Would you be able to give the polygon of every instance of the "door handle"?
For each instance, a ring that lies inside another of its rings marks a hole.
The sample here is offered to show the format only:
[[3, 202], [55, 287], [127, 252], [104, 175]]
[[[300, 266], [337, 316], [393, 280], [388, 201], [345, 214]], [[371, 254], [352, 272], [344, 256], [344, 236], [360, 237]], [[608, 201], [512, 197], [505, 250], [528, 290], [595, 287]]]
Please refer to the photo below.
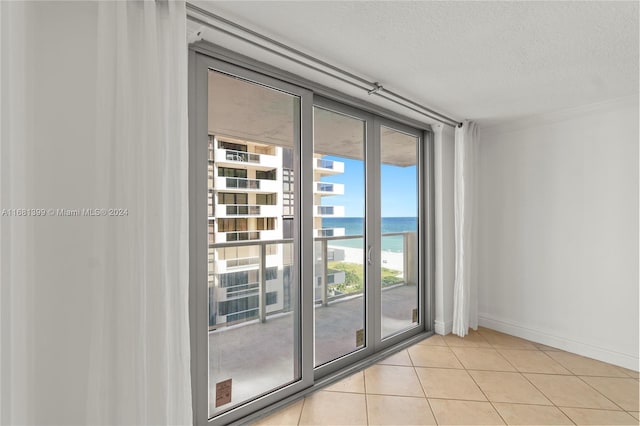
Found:
[[372, 263], [371, 255], [372, 251], [372, 246], [370, 246], [368, 247], [367, 256], [367, 262], [370, 266]]

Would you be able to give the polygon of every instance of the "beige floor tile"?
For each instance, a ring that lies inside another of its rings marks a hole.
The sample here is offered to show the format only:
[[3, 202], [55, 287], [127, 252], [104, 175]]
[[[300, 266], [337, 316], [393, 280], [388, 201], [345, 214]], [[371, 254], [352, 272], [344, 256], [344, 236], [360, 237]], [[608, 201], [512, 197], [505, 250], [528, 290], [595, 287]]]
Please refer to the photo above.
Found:
[[426, 398], [403, 397], [384, 395], [367, 395], [367, 403], [368, 419], [369, 425], [435, 425], [436, 423]]
[[456, 347], [485, 347], [490, 348], [491, 346], [480, 333], [472, 330], [464, 338], [451, 334], [446, 335], [443, 339], [449, 346]]
[[433, 399], [428, 399], [437, 421], [441, 425], [503, 425], [504, 423], [499, 415], [489, 402], [464, 401]]
[[588, 377], [581, 378], [602, 394], [627, 411], [638, 411], [640, 394], [639, 389], [639, 384], [637, 380], [632, 378]]
[[520, 372], [558, 374], [563, 374], [570, 375], [572, 373], [542, 351], [521, 350], [509, 349], [499, 349], [498, 352], [504, 357]]
[[401, 396], [408, 396], [425, 397], [418, 378], [413, 367], [381, 365], [375, 365], [365, 369], [365, 389], [368, 394], [377, 394]]
[[541, 393], [520, 373], [485, 371], [469, 371], [470, 374], [487, 397], [489, 401], [496, 402], [523, 403], [528, 404], [552, 405], [550, 401]]
[[640, 377], [640, 372], [624, 368], [621, 368], [624, 373], [633, 378], [639, 379]]
[[539, 350], [552, 351], [562, 351], [561, 349], [535, 342], [532, 342], [535, 347]]
[[281, 409], [273, 414], [257, 421], [251, 425], [255, 426], [281, 426], [298, 425], [303, 405], [303, 400], [300, 400]]
[[417, 343], [417, 345], [434, 346], [447, 346], [446, 342], [444, 340], [443, 336], [437, 335], [433, 335]]
[[364, 373], [360, 371], [325, 388], [326, 391], [341, 392], [361, 393], [365, 393], [364, 378]]
[[495, 349], [485, 348], [466, 348], [454, 347], [451, 348], [464, 367], [468, 369], [479, 370], [506, 371], [516, 371], [514, 367], [509, 364], [506, 359], [499, 354]]
[[479, 326], [477, 330], [478, 333], [483, 334], [491, 333], [498, 334], [503, 334], [499, 332], [498, 331], [481, 326]]
[[377, 364], [388, 365], [412, 366], [413, 365], [407, 351], [403, 350], [382, 360]]
[[452, 368], [463, 368], [452, 351], [449, 347], [416, 345], [408, 349], [409, 354], [414, 365], [421, 367]]
[[300, 425], [367, 425], [367, 419], [365, 395], [361, 394], [344, 393], [320, 391], [305, 398], [300, 419]]
[[532, 342], [513, 336], [501, 333], [497, 333], [481, 333], [484, 338], [495, 348], [510, 349], [524, 349], [537, 350], [536, 346]]
[[628, 375], [620, 368], [603, 362], [567, 352], [548, 351], [547, 354], [563, 366], [576, 375], [591, 376], [625, 377]]
[[560, 407], [564, 412], [568, 416], [578, 425], [637, 425], [638, 421], [628, 414], [622, 411], [615, 411], [591, 409], [569, 408]]
[[539, 390], [557, 406], [583, 408], [612, 409], [618, 409], [618, 407], [584, 382], [580, 378], [573, 376], [551, 375], [535, 374], [525, 373], [525, 375], [533, 384]]
[[432, 398], [454, 399], [467, 400], [486, 401], [486, 398], [469, 374], [465, 370], [426, 368], [422, 368], [416, 367], [417, 374], [427, 397]]
[[630, 412], [628, 413], [637, 419], [640, 420], [640, 412], [636, 411], [634, 412]]
[[572, 425], [573, 423], [564, 413], [557, 408], [552, 406], [548, 406], [502, 403], [493, 403], [494, 406], [508, 425], [563, 425], [565, 424]]

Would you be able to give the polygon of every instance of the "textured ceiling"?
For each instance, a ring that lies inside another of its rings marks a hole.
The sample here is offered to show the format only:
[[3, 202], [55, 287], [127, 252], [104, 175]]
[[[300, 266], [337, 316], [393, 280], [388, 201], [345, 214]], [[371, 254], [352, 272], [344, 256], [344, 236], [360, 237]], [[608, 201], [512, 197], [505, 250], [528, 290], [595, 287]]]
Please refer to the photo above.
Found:
[[488, 125], [528, 116], [597, 102], [638, 93], [639, 65], [638, 2], [515, 2], [339, 1], [267, 1], [197, 2], [212, 11], [336, 65], [355, 72], [435, 109], [461, 119], [473, 119]]

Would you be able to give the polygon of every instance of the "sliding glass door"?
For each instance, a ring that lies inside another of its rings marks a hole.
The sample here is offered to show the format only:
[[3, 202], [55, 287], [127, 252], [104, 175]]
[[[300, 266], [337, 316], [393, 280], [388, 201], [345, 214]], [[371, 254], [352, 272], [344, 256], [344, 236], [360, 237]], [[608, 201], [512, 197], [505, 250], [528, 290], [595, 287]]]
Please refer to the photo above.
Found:
[[424, 185], [423, 132], [340, 103], [314, 95], [311, 91], [202, 55], [192, 57], [192, 117], [190, 157], [192, 325], [195, 423], [227, 424], [309, 388], [319, 379], [362, 360], [425, 329], [423, 259]]
[[315, 308], [314, 353], [316, 378], [325, 376], [425, 328], [421, 316], [423, 291], [420, 266], [421, 248], [421, 216], [422, 132], [408, 127], [323, 98], [316, 98], [314, 102], [314, 240]]
[[385, 125], [379, 124], [376, 128], [380, 138], [380, 243], [378, 247], [380, 255], [380, 304], [381, 338], [384, 339], [415, 327], [419, 322], [421, 308], [420, 299], [421, 294], [419, 265], [420, 253], [419, 234], [420, 220], [420, 147], [421, 137], [412, 130], [396, 123], [385, 123]]
[[314, 270], [315, 280], [314, 316], [315, 320], [314, 347], [315, 367], [319, 367], [355, 352], [360, 352], [367, 347], [367, 271], [366, 267], [367, 255], [365, 232], [366, 220], [366, 175], [365, 160], [367, 131], [365, 118], [357, 115], [347, 115], [349, 111], [327, 102], [320, 104], [316, 102], [314, 109], [314, 187]]

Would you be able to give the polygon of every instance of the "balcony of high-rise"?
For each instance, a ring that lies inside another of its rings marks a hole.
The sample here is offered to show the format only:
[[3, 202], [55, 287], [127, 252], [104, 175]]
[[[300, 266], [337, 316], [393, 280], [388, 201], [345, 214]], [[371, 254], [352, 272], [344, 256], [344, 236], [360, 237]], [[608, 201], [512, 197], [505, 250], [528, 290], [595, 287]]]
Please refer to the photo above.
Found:
[[344, 217], [345, 213], [345, 209], [344, 206], [322, 205], [315, 205], [314, 208], [314, 217]]
[[314, 158], [314, 170], [317, 174], [321, 175], [329, 175], [340, 174], [344, 173], [345, 169], [344, 162], [322, 158]]
[[319, 182], [314, 182], [314, 194], [323, 195], [344, 195], [345, 189], [345, 184], [335, 183]]

